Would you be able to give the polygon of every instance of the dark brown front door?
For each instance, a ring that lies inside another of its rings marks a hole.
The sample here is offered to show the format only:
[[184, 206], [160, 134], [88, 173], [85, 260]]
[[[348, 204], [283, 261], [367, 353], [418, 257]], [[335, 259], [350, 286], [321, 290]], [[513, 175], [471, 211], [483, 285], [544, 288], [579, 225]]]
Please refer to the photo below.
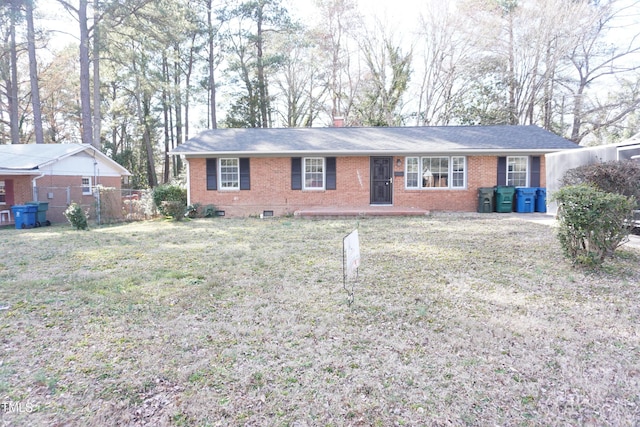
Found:
[[392, 191], [393, 187], [392, 174], [392, 157], [371, 157], [371, 169], [370, 173], [371, 177], [371, 190], [370, 199], [371, 204], [392, 204]]

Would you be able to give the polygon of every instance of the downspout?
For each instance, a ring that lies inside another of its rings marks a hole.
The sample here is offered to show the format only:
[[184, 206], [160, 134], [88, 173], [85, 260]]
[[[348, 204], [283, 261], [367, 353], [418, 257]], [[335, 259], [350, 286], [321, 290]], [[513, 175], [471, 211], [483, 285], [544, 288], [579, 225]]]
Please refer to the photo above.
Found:
[[96, 159], [96, 154], [94, 149], [93, 154], [93, 189], [95, 192], [95, 196], [97, 204], [96, 209], [96, 219], [99, 226], [101, 223], [101, 198], [100, 191], [97, 180], [98, 176], [98, 172], [97, 167], [98, 163]]
[[185, 158], [186, 162], [186, 171], [187, 177], [186, 181], [187, 191], [187, 204], [189, 207], [192, 203], [191, 202], [191, 191], [190, 168], [190, 164], [189, 160]]
[[41, 176], [34, 177], [32, 180], [32, 184], [33, 190], [32, 188], [33, 196], [33, 201], [38, 201], [38, 195], [36, 181], [41, 178], [42, 178], [47, 175], [43, 172], [39, 175]]

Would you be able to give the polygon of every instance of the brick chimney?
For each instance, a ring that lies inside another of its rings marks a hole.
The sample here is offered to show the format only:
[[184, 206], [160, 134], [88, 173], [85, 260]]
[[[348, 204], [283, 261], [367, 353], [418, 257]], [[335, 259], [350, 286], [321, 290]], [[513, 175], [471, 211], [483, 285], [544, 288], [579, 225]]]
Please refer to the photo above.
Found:
[[337, 116], [333, 118], [333, 127], [344, 127], [344, 118], [345, 117]]

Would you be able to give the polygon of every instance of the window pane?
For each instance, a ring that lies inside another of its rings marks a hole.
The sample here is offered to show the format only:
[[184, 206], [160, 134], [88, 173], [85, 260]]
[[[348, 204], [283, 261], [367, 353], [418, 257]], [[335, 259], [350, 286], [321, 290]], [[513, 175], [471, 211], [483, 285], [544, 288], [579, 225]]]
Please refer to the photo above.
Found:
[[83, 177], [81, 183], [82, 189], [82, 193], [86, 195], [87, 194], [91, 194], [91, 178], [87, 177]]
[[507, 157], [507, 185], [514, 186], [527, 186], [527, 157], [523, 156], [519, 157]]
[[419, 162], [417, 157], [410, 157], [406, 159], [406, 188], [418, 188], [419, 166]]
[[424, 188], [437, 187], [448, 187], [449, 161], [449, 157], [422, 157], [422, 185]]
[[234, 189], [239, 188], [239, 159], [235, 158], [226, 159], [222, 158], [224, 159], [220, 159], [220, 187], [224, 189]]
[[465, 157], [452, 157], [452, 173], [451, 186], [455, 188], [460, 188], [465, 186]]
[[6, 201], [6, 196], [5, 181], [0, 181], [0, 203], [5, 203]]
[[324, 158], [304, 158], [305, 166], [305, 188], [313, 188], [320, 189], [324, 188]]

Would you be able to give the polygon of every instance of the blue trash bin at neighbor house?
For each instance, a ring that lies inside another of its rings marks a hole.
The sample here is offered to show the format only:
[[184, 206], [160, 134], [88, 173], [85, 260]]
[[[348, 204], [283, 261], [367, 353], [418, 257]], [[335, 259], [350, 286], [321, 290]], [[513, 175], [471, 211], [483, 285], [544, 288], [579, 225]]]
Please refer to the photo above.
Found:
[[38, 207], [34, 205], [15, 205], [11, 207], [14, 216], [15, 224], [15, 229], [20, 229], [33, 228], [36, 224], [36, 216]]
[[537, 188], [536, 193], [535, 212], [547, 213], [546, 200], [546, 188]]
[[521, 213], [532, 213], [534, 212], [536, 193], [536, 188], [516, 188], [516, 212]]

